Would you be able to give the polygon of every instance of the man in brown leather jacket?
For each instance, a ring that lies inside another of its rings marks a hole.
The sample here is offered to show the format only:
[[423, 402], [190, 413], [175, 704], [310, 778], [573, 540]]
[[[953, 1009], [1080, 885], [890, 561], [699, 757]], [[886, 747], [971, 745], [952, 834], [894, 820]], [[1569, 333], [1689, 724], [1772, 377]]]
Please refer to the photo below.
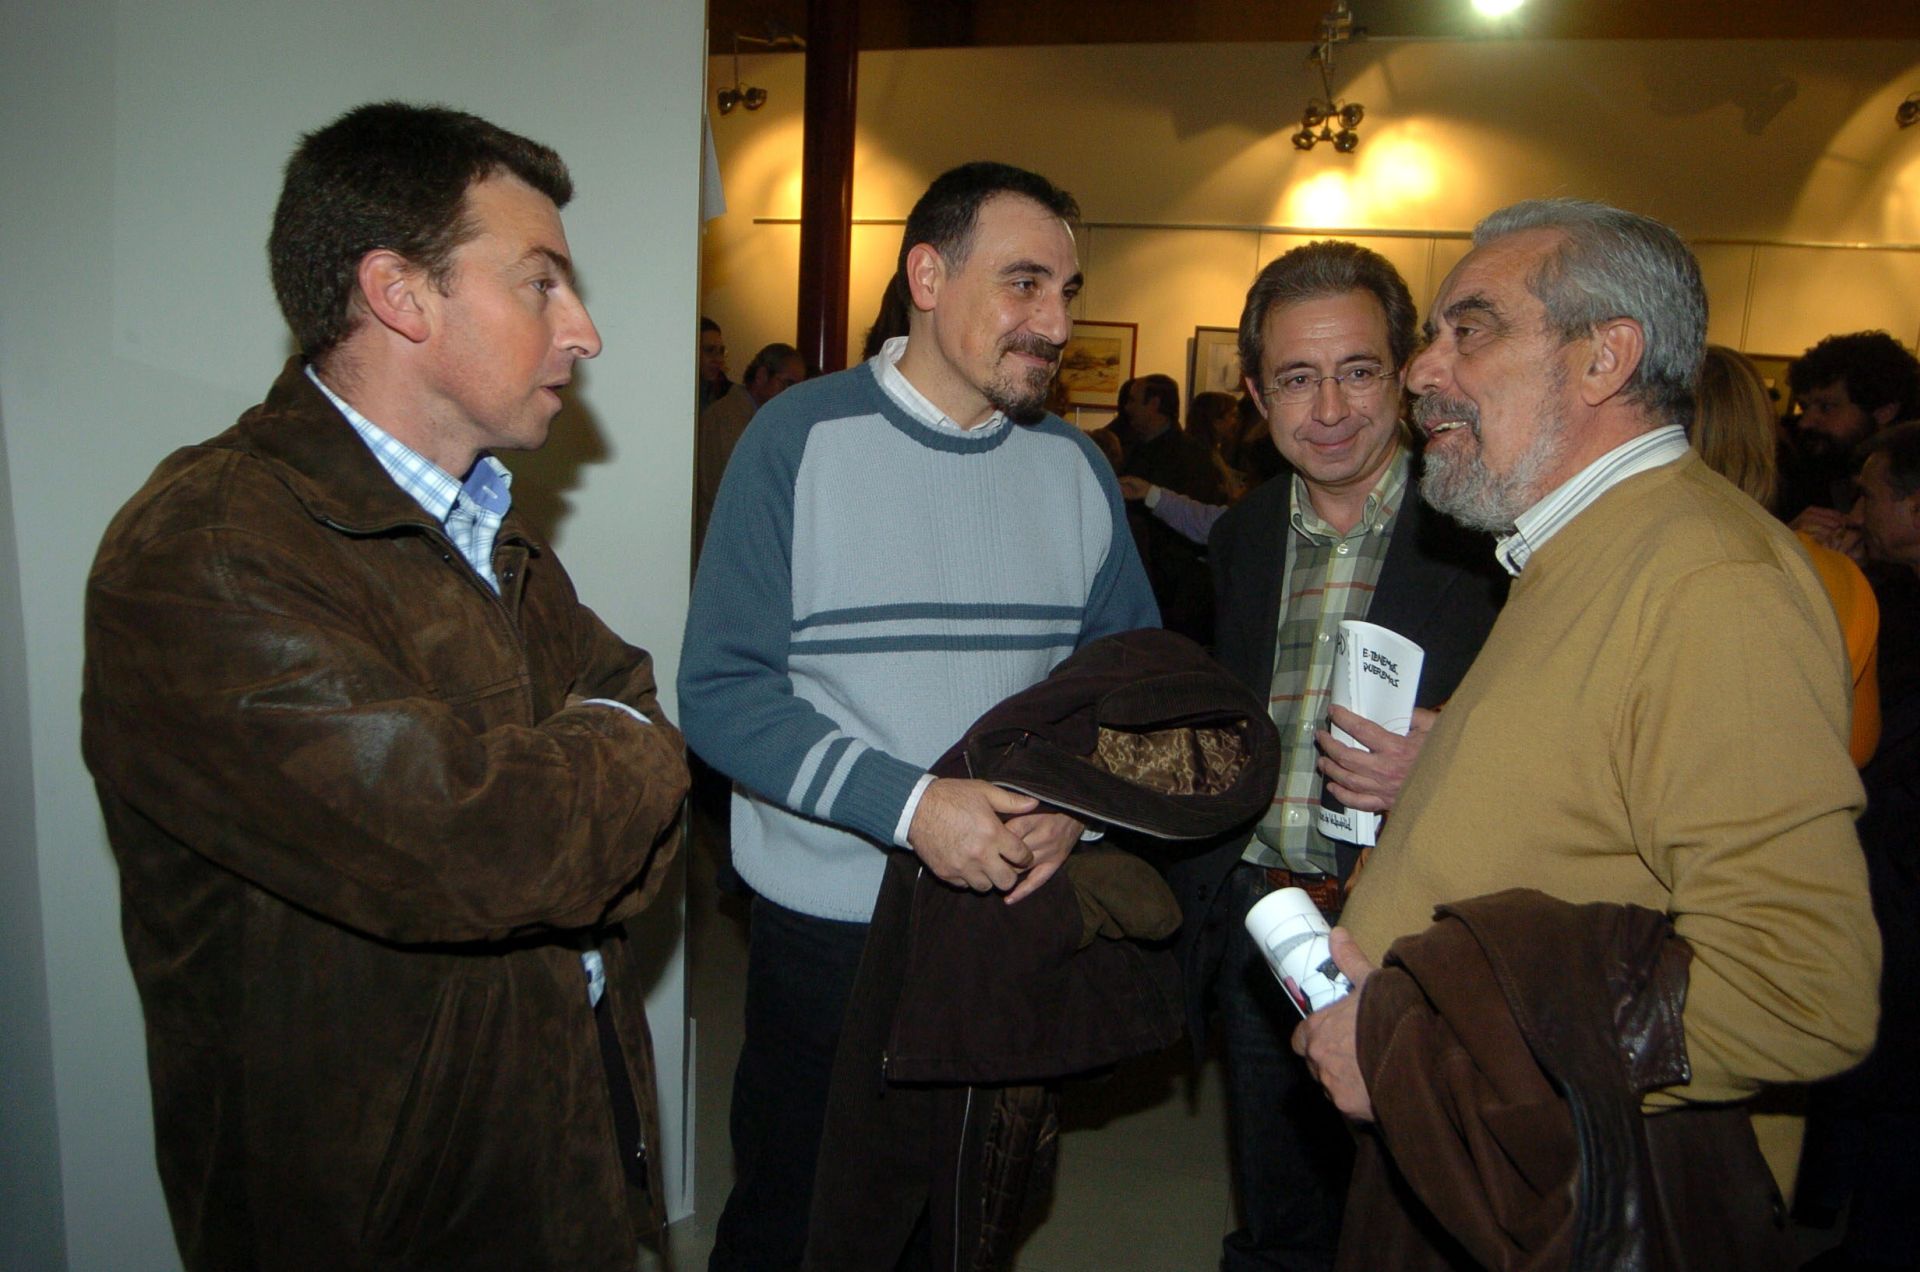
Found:
[[488, 452], [540, 446], [576, 360], [597, 355], [600, 339], [575, 290], [559, 211], [572, 187], [553, 151], [466, 114], [390, 103], [360, 108], [304, 139], [290, 162], [269, 246], [276, 291], [300, 348], [266, 398], [224, 434], [167, 458], [109, 527], [88, 583], [83, 739], [121, 874], [125, 943], [144, 1007], [160, 1173], [187, 1268], [632, 1268], [638, 1239], [661, 1220], [652, 1071], [641, 967], [624, 925], [660, 888], [687, 779], [680, 736], [659, 713], [649, 655], [622, 642], [580, 603], [554, 554], [511, 513], [508, 474]]

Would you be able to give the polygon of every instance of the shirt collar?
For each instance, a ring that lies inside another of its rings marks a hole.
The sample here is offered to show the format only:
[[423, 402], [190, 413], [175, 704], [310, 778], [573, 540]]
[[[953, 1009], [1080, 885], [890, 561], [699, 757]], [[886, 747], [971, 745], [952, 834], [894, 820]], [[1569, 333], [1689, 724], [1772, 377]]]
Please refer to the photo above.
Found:
[[477, 507], [502, 518], [510, 508], [512, 473], [491, 454], [482, 454], [463, 483], [362, 415], [322, 381], [310, 363], [304, 369], [309, 380], [335, 406], [395, 483], [414, 499], [432, 520], [444, 525], [463, 492]]
[[1401, 501], [1411, 461], [1410, 454], [1405, 447], [1399, 447], [1394, 457], [1383, 471], [1365, 500], [1361, 518], [1344, 537], [1321, 517], [1313, 507], [1304, 478], [1297, 471], [1293, 476], [1291, 523], [1295, 530], [1312, 538], [1335, 540], [1376, 532], [1392, 519]]
[[902, 336], [888, 339], [870, 361], [875, 376], [882, 389], [915, 421], [937, 431], [978, 440], [985, 439], [1009, 424], [1004, 412], [997, 410], [983, 423], [970, 429], [960, 426], [930, 401], [898, 369], [898, 363], [906, 348], [909, 337]]
[[1496, 541], [1495, 557], [1510, 575], [1518, 576], [1534, 553], [1602, 495], [1629, 476], [1674, 462], [1685, 455], [1689, 447], [1684, 430], [1680, 425], [1666, 425], [1640, 435], [1607, 452], [1517, 517], [1514, 531]]

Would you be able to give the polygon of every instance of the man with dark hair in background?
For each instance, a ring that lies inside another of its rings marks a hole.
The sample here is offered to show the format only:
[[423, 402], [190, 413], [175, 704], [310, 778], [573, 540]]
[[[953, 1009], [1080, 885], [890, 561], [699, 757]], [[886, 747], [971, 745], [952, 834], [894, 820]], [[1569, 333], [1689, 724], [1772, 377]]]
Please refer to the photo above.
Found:
[[724, 397], [731, 387], [727, 366], [727, 349], [721, 327], [713, 320], [703, 316], [699, 321], [697, 364], [699, 385], [699, 398], [696, 416]]
[[[1267, 265], [1251, 285], [1239, 325], [1246, 385], [1292, 473], [1262, 485], [1218, 520], [1209, 554], [1217, 603], [1216, 656], [1267, 700], [1285, 746], [1280, 786], [1258, 827], [1171, 871], [1184, 911], [1182, 937], [1190, 1027], [1198, 1039], [1210, 1008], [1217, 1009], [1224, 1041], [1234, 1180], [1242, 1224], [1223, 1241], [1222, 1272], [1332, 1268], [1351, 1153], [1350, 1135], [1287, 1045], [1299, 1016], [1243, 925], [1247, 910], [1276, 888], [1303, 887], [1335, 923], [1360, 849], [1321, 834], [1315, 816], [1326, 784], [1355, 808], [1389, 810], [1439, 704], [1453, 692], [1493, 622], [1505, 590], [1485, 536], [1461, 529], [1421, 504], [1400, 418], [1400, 379], [1415, 342], [1415, 309], [1407, 287], [1387, 259], [1355, 244], [1323, 240], [1296, 248]], [[1338, 625], [1349, 618], [1385, 625], [1426, 650], [1412, 731], [1404, 738], [1343, 711], [1335, 720], [1373, 750], [1361, 753], [1324, 734]]]
[[1863, 443], [1850, 518], [1859, 535], [1853, 547], [1880, 606], [1879, 679], [1882, 725], [1879, 746], [1862, 772], [1868, 808], [1858, 823], [1884, 952], [1880, 1029], [1872, 1055], [1858, 1068], [1814, 1089], [1795, 1216], [1828, 1227], [1846, 1206], [1846, 1235], [1839, 1249], [1808, 1265], [1823, 1272], [1867, 1272], [1911, 1266], [1920, 1245], [1920, 1162], [1912, 1148], [1920, 1128], [1920, 1099], [1912, 1080], [1920, 1055], [1920, 1003], [1909, 990], [1920, 975], [1920, 850], [1913, 827], [1920, 823], [1920, 420], [1886, 426]]
[[[1178, 386], [1165, 374], [1151, 374], [1129, 381], [1122, 394], [1118, 421], [1124, 421], [1125, 453], [1120, 476], [1131, 477], [1209, 505], [1225, 503], [1224, 484], [1205, 443], [1181, 429]], [[1129, 506], [1129, 523], [1166, 626], [1205, 645], [1212, 643], [1213, 602], [1205, 561], [1198, 546], [1139, 506]]]
[[781, 392], [806, 379], [806, 365], [793, 345], [775, 342], [760, 349], [743, 372], [743, 380], [700, 414], [695, 453], [695, 514], [694, 533], [696, 561], [717, 492], [733, 450], [756, 411]]
[[[1793, 422], [1790, 449], [1783, 458], [1783, 481], [1779, 512], [1797, 528], [1818, 534], [1836, 529], [1853, 502], [1851, 477], [1858, 467], [1857, 449], [1880, 429], [1900, 420], [1920, 418], [1920, 360], [1883, 330], [1829, 336], [1813, 346], [1789, 366], [1788, 378], [1799, 411]], [[1804, 508], [1810, 512], [1804, 520], [1798, 519]]]
[[696, 577], [679, 689], [691, 745], [733, 781], [732, 860], [753, 891], [745, 1034], [731, 1102], [736, 1185], [718, 1222], [711, 1268], [769, 1270], [799, 1267], [835, 1048], [889, 851], [911, 851], [941, 880], [1020, 903], [1052, 875], [1083, 834], [1080, 821], [982, 781], [932, 777], [927, 767], [988, 708], [1039, 681], [1076, 649], [1100, 636], [1158, 623], [1108, 464], [1080, 431], [1041, 409], [1071, 327], [1067, 306], [1081, 286], [1071, 197], [1034, 172], [979, 162], [942, 174], [913, 208], [903, 235], [898, 272], [911, 304], [907, 332], [860, 366], [796, 386], [762, 409], [737, 448], [720, 492]]
[[645, 968], [625, 927], [663, 884], [687, 779], [680, 736], [659, 713], [649, 655], [619, 640], [578, 599], [556, 557], [510, 510], [510, 474], [490, 452], [541, 446], [577, 361], [598, 354], [601, 340], [578, 295], [559, 211], [573, 187], [551, 149], [454, 110], [389, 103], [362, 107], [304, 138], [288, 165], [269, 245], [275, 292], [301, 351], [232, 430], [169, 457], [108, 528], [88, 582], [82, 740], [121, 875], [124, 939], [145, 1012], [159, 1170], [187, 1268], [632, 1269], [639, 1240], [663, 1222]]

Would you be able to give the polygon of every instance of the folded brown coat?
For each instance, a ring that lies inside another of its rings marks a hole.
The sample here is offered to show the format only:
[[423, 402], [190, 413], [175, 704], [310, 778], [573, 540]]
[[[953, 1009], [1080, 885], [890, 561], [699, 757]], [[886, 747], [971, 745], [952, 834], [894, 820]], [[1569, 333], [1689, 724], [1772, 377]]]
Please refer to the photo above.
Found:
[[1794, 1267], [1784, 1210], [1742, 1105], [1642, 1114], [1645, 1091], [1686, 1081], [1688, 1065], [1681, 1019], [1691, 952], [1664, 915], [1639, 907], [1610, 904], [1573, 905], [1530, 890], [1512, 890], [1441, 907], [1428, 931], [1396, 941], [1361, 995], [1357, 1047], [1377, 1120], [1362, 1136], [1338, 1259], [1342, 1271], [1472, 1269], [1662, 1272], [1736, 1268], [1753, 1272]]
[[[1178, 921], [1178, 906], [1153, 865], [1109, 844], [1076, 852], [1066, 868], [1017, 905], [942, 885], [903, 852], [890, 860], [842, 1033], [817, 1176], [806, 1265], [822, 1272], [888, 1272], [928, 1201], [937, 1265], [983, 1270], [1004, 1267], [1023, 1205], [1049, 1180], [1056, 1099], [1045, 1083], [1166, 1047], [1181, 1034], [1182, 1004], [1169, 937]], [[933, 769], [940, 776], [973, 776], [1018, 789], [1091, 820], [1134, 828], [1125, 845], [1152, 853], [1156, 839], [1219, 835], [1264, 810], [1277, 780], [1279, 740], [1262, 702], [1184, 637], [1149, 629], [1098, 640], [1061, 664], [1050, 677], [988, 712]]]

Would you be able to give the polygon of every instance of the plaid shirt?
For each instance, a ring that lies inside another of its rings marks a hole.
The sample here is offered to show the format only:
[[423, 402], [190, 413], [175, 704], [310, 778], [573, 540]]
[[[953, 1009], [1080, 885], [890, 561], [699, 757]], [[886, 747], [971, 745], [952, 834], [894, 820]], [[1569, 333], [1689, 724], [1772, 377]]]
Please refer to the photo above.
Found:
[[442, 525], [461, 556], [497, 595], [500, 587], [492, 565], [492, 550], [504, 517], [510, 507], [512, 474], [492, 455], [481, 454], [463, 484], [417, 452], [379, 428], [334, 393], [308, 365], [306, 375], [346, 419], [397, 485], [417, 502], [430, 518]]
[[1288, 536], [1269, 710], [1281, 733], [1284, 760], [1276, 796], [1242, 857], [1249, 863], [1307, 873], [1338, 874], [1336, 847], [1318, 829], [1316, 815], [1324, 782], [1317, 770], [1314, 731], [1325, 719], [1329, 695], [1335, 633], [1341, 620], [1366, 618], [1406, 487], [1411, 458], [1403, 449], [1390, 463], [1365, 502], [1362, 517], [1346, 535], [1340, 535], [1313, 510], [1303, 478], [1293, 475], [1291, 531]]

